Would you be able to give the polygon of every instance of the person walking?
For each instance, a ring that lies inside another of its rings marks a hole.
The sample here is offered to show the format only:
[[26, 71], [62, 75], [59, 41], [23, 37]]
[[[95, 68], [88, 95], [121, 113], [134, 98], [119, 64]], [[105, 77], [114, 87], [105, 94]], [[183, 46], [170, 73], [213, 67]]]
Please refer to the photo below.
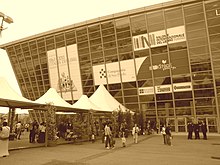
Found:
[[126, 147], [126, 141], [125, 132], [122, 133], [122, 139], [121, 137], [122, 143], [122, 147]]
[[163, 125], [161, 129], [161, 133], [163, 137], [163, 141], [165, 145], [167, 144], [166, 135], [165, 129], [166, 131], [166, 129], [164, 125]]
[[10, 128], [11, 127], [7, 126], [7, 122], [3, 122], [3, 125], [0, 129], [0, 157], [5, 157], [9, 155], [8, 149], [9, 139], [10, 132]]
[[202, 120], [201, 129], [201, 130], [203, 134], [203, 139], [206, 140], [207, 140], [207, 126], [205, 122], [203, 121]]
[[139, 131], [140, 131], [138, 126], [136, 125], [138, 124], [135, 124], [132, 130], [132, 132], [134, 143], [138, 143], [138, 135]]
[[111, 147], [111, 130], [108, 124], [106, 124], [104, 129], [105, 137], [105, 147], [106, 149], [110, 149]]
[[92, 143], [96, 142], [95, 141], [95, 134], [96, 133], [92, 132], [91, 139]]
[[22, 126], [21, 121], [17, 121], [19, 122], [14, 126], [16, 127], [15, 131], [16, 133], [16, 137], [19, 141], [20, 139], [20, 138], [22, 130]]
[[167, 145], [168, 144], [170, 146], [172, 146], [172, 137], [170, 124], [169, 123], [165, 130], [166, 134]]
[[188, 139], [191, 139], [192, 141], [192, 135], [194, 128], [193, 129], [193, 125], [190, 121], [187, 126], [188, 135]]

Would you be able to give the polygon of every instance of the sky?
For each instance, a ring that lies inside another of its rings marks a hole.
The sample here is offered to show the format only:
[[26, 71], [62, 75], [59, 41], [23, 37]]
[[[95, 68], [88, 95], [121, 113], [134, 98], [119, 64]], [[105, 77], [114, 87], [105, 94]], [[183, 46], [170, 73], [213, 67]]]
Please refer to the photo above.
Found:
[[[4, 14], [9, 16], [13, 19], [14, 23], [10, 24], [4, 23], [4, 28], [8, 28], [1, 32], [0, 45], [37, 34], [58, 28], [59, 28], [88, 20], [99, 17], [113, 14], [142, 7], [169, 1], [172, 0], [0, 0], [0, 12], [4, 13]], [[9, 60], [7, 55], [5, 51], [0, 49], [0, 77], [4, 77], [15, 91], [21, 95], [16, 79]]]

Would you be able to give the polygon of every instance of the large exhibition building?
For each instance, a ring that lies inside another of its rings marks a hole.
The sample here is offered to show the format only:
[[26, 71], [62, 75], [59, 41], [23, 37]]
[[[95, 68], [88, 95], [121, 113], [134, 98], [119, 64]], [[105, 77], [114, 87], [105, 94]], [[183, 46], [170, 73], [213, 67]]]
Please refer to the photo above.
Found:
[[105, 16], [53, 30], [1, 45], [0, 47], [7, 52], [13, 68], [23, 96], [31, 100], [36, 100], [46, 92], [50, 87], [55, 88], [62, 98], [71, 103], [75, 102], [83, 95], [91, 96], [100, 84], [104, 84], [113, 97], [129, 109], [136, 112], [143, 112], [146, 116], [146, 120], [153, 120], [161, 123], [170, 122], [176, 132], [183, 132], [187, 131], [187, 123], [191, 121], [199, 121], [203, 120], [207, 123], [209, 132], [220, 132], [220, 22], [220, 0], [175, 0], [169, 2], [145, 7]]

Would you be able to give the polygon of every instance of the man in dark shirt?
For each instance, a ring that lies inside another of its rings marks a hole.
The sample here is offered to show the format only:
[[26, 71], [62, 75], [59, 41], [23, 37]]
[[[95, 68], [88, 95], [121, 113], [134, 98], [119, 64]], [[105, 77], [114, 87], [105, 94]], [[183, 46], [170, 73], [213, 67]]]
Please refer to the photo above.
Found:
[[207, 133], [206, 135], [207, 131], [207, 126], [205, 122], [203, 121], [202, 120], [201, 129], [201, 130], [203, 134], [203, 139], [206, 140], [207, 140]]
[[199, 127], [200, 127], [198, 123], [198, 122], [194, 124], [194, 127], [195, 139], [200, 139], [199, 131]]
[[193, 125], [190, 121], [187, 126], [188, 134], [188, 139], [192, 139], [193, 127]]
[[171, 139], [172, 139], [171, 130], [170, 124], [169, 123], [165, 130], [167, 142], [168, 145], [172, 146]]

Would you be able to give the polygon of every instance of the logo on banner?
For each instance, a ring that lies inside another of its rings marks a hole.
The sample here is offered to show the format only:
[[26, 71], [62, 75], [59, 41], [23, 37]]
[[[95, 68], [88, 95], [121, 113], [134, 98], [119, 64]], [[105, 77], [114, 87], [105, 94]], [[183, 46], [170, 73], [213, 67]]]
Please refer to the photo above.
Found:
[[143, 88], [139, 88], [139, 95], [147, 95], [154, 94], [154, 88], [152, 87], [141, 87]]
[[148, 38], [148, 34], [143, 34], [145, 35], [141, 35], [134, 37], [133, 38], [134, 50], [145, 49], [149, 48], [151, 45], [155, 45], [156, 43], [154, 34], [149, 35], [149, 41]]
[[106, 71], [103, 69], [101, 69], [99, 73], [100, 73], [100, 78], [106, 78]]
[[61, 74], [61, 76], [59, 80], [58, 79], [59, 83], [58, 81], [60, 87], [60, 91], [65, 92], [73, 91], [77, 91], [77, 89], [73, 82], [74, 81], [70, 79], [68, 75], [67, 77], [64, 72]]
[[168, 64], [166, 60], [162, 60], [162, 63], [157, 65], [150, 66], [149, 69], [150, 70], [161, 70], [166, 71], [164, 70], [172, 69], [173, 70], [177, 68], [174, 66], [172, 66], [172, 63]]
[[181, 83], [173, 84], [174, 93], [175, 92], [190, 91], [192, 91], [192, 86], [191, 82], [187, 82], [185, 83]]
[[172, 91], [171, 85], [162, 85], [160, 86], [155, 86], [156, 90], [156, 92], [157, 94], [162, 93], [171, 93]]
[[167, 29], [167, 33], [166, 35], [165, 30], [155, 31], [156, 32], [147, 33], [135, 36], [132, 38], [134, 51], [142, 50], [145, 49], [149, 49], [150, 46], [151, 48], [167, 45], [167, 43], [171, 43], [170, 44], [184, 41], [186, 40], [185, 31], [185, 30], [184, 26], [177, 26], [179, 27], [175, 27]]

